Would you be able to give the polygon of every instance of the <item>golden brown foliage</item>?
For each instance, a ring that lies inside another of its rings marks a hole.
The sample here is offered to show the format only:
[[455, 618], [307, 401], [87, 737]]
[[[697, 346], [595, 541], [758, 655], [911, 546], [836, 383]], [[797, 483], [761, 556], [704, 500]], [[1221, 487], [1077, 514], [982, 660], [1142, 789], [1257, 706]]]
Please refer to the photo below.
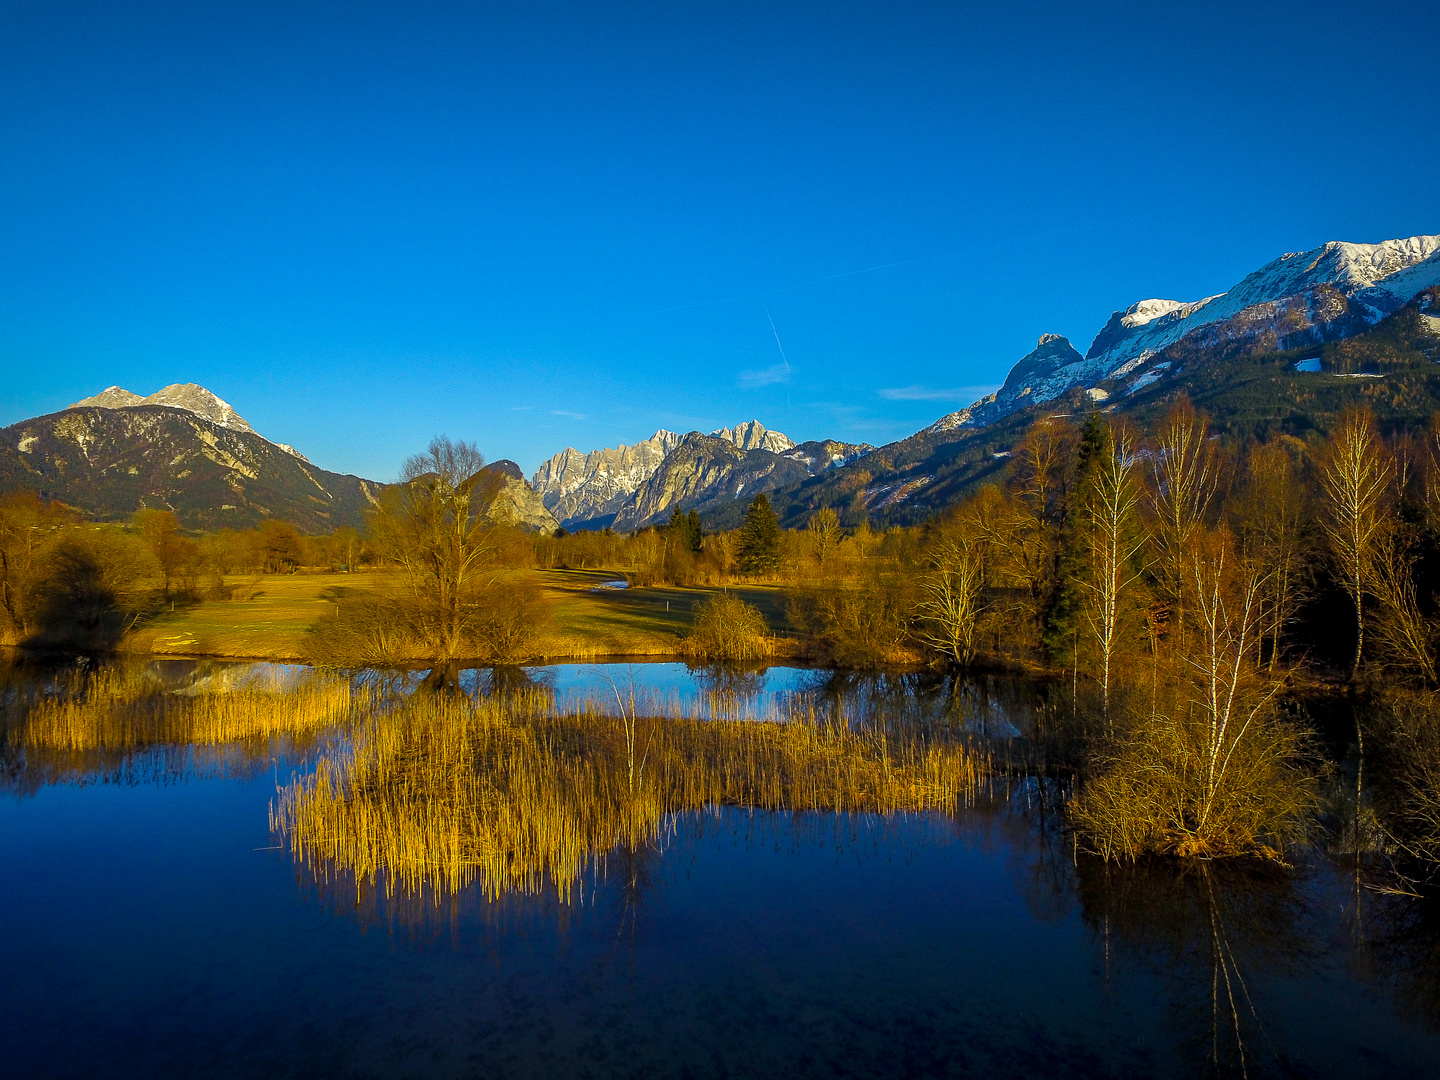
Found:
[[704, 601], [696, 612], [690, 632], [682, 644], [686, 655], [705, 660], [748, 661], [768, 658], [773, 652], [773, 641], [763, 615], [758, 609], [729, 592], [721, 592]]
[[323, 759], [313, 776], [290, 785], [272, 807], [272, 825], [287, 836], [293, 852], [325, 875], [342, 871], [371, 884], [383, 877], [388, 889], [456, 891], [475, 881], [490, 897], [554, 886], [564, 899], [581, 873], [617, 847], [632, 848], [660, 837], [675, 813], [726, 804], [785, 810], [874, 811], [949, 809], [973, 794], [986, 771], [985, 762], [962, 745], [859, 733], [798, 718], [788, 723], [610, 717], [589, 711], [558, 715], [541, 695], [522, 694], [503, 702], [427, 694], [365, 724], [348, 755]]

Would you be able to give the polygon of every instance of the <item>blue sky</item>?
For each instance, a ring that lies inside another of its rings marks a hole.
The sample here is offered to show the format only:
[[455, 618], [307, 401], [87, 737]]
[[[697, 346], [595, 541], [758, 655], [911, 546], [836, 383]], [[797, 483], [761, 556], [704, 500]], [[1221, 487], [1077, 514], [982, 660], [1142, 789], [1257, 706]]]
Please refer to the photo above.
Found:
[[1079, 5], [823, 4], [64, 3], [0, 1], [0, 425], [57, 409], [115, 382], [143, 394], [170, 382], [198, 381], [229, 401], [264, 435], [293, 444], [323, 467], [386, 479], [434, 434], [447, 433], [531, 469], [552, 452], [636, 441], [659, 427], [706, 430], [754, 417], [799, 439], [832, 437], [878, 444], [908, 434], [997, 384], [1043, 332], [1065, 333], [1083, 351], [1112, 310], [1148, 296], [1191, 299], [1221, 291], [1282, 251], [1440, 231], [1440, 86], [1432, 56], [1440, 4]]

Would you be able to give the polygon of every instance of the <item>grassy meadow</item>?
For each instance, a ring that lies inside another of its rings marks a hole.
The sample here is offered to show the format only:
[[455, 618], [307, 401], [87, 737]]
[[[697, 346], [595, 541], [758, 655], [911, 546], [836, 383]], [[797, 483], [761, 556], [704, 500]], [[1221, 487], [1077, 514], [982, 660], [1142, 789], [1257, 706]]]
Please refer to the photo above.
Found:
[[[346, 602], [364, 596], [394, 595], [404, 588], [403, 576], [396, 572], [368, 571], [347, 574], [330, 572], [258, 575], [225, 579], [231, 599], [179, 603], [149, 619], [132, 637], [130, 651], [157, 655], [225, 657], [279, 660], [305, 660], [307, 632], [318, 621], [333, 616]], [[544, 622], [534, 646], [537, 659], [587, 659], [606, 655], [673, 656], [681, 652], [681, 638], [689, 632], [696, 609], [720, 588], [703, 586], [605, 587], [622, 576], [608, 570], [516, 570], [514, 576], [543, 599]], [[750, 585], [728, 588], [763, 613], [780, 655], [799, 655], [799, 644], [786, 617], [783, 588], [779, 586]]]

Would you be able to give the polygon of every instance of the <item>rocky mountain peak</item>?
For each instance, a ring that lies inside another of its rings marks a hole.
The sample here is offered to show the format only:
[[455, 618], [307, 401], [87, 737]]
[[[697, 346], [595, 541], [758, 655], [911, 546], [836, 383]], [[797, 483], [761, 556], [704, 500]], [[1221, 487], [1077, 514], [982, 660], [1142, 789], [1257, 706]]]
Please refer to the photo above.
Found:
[[119, 408], [140, 405], [145, 403], [145, 398], [115, 385], [107, 388], [98, 394], [68, 406], [69, 408], [86, 407]]
[[72, 404], [70, 408], [84, 407], [125, 408], [146, 405], [154, 405], [184, 409], [229, 430], [254, 431], [230, 404], [198, 384], [170, 384], [146, 398], [117, 386], [112, 386], [98, 394]]
[[[112, 386], [97, 394], [72, 404], [69, 408], [93, 407], [115, 409], [143, 406], [160, 406], [185, 410], [228, 430], [256, 433], [230, 404], [197, 383], [170, 384], [146, 398], [117, 386]], [[285, 452], [308, 463], [308, 459], [289, 445], [267, 440]]]
[[728, 428], [722, 428], [712, 432], [710, 436], [730, 442], [742, 450], [764, 449], [774, 453], [781, 453], [798, 445], [787, 436], [779, 432], [768, 429], [758, 420], [750, 420]]
[[143, 400], [145, 404], [184, 409], [220, 426], [233, 430], [252, 431], [251, 427], [236, 411], [231, 405], [197, 383], [170, 384]]

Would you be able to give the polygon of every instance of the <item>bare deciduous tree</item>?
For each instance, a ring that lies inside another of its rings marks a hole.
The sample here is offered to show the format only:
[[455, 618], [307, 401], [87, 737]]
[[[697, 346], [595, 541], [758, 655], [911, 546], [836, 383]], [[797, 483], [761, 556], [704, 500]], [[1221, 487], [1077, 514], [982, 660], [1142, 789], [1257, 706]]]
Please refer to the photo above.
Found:
[[1268, 651], [1268, 668], [1273, 671], [1281, 659], [1283, 634], [1304, 598], [1309, 572], [1308, 559], [1314, 543], [1309, 495], [1296, 468], [1291, 451], [1279, 440], [1254, 448], [1247, 463], [1245, 489], [1235, 508], [1236, 523], [1243, 546], [1244, 558], [1262, 572], [1262, 609], [1257, 636], [1257, 651]]
[[1184, 568], [1187, 550], [1202, 526], [1220, 476], [1215, 454], [1208, 440], [1207, 422], [1183, 397], [1169, 412], [1157, 434], [1152, 467], [1153, 485], [1151, 504], [1155, 520], [1154, 533], [1157, 575], [1164, 598], [1173, 612], [1174, 646], [1183, 654], [1186, 623]]
[[1416, 557], [1404, 547], [1394, 530], [1387, 530], [1377, 543], [1373, 563], [1373, 591], [1382, 613], [1375, 633], [1383, 648], [1401, 668], [1412, 670], [1427, 686], [1436, 684], [1436, 670], [1433, 654], [1433, 631], [1421, 610], [1413, 571]]
[[1348, 409], [1330, 437], [1321, 478], [1327, 500], [1326, 531], [1338, 569], [1355, 612], [1356, 642], [1351, 672], [1352, 678], [1362, 664], [1364, 643], [1364, 598], [1373, 591], [1375, 555], [1387, 529], [1387, 509], [1391, 498], [1394, 463], [1377, 434], [1374, 416], [1368, 409]]
[[371, 520], [371, 530], [378, 548], [408, 571], [411, 589], [427, 636], [433, 637], [440, 659], [450, 661], [460, 656], [468, 610], [479, 590], [494, 583], [498, 570], [494, 560], [498, 546], [495, 527], [486, 514], [504, 479], [497, 474], [484, 472], [484, 458], [473, 445], [440, 437], [433, 440], [425, 452], [407, 459], [399, 483], [389, 490]]
[[988, 605], [985, 597], [990, 545], [987, 537], [969, 521], [948, 526], [932, 542], [927, 552], [928, 570], [919, 577], [921, 626], [920, 639], [960, 666], [968, 666], [975, 657], [980, 617]]
[[807, 527], [812, 551], [821, 572], [825, 571], [827, 563], [836, 551], [842, 537], [838, 514], [831, 507], [823, 507], [811, 515]]
[[1140, 496], [1136, 435], [1126, 426], [1112, 424], [1087, 494], [1084, 516], [1089, 567], [1086, 578], [1080, 584], [1084, 601], [1083, 616], [1097, 653], [1097, 677], [1101, 688], [1102, 712], [1108, 725], [1110, 700], [1116, 663], [1126, 629], [1122, 624], [1131, 592], [1143, 573], [1142, 556], [1148, 540], [1138, 518]]

